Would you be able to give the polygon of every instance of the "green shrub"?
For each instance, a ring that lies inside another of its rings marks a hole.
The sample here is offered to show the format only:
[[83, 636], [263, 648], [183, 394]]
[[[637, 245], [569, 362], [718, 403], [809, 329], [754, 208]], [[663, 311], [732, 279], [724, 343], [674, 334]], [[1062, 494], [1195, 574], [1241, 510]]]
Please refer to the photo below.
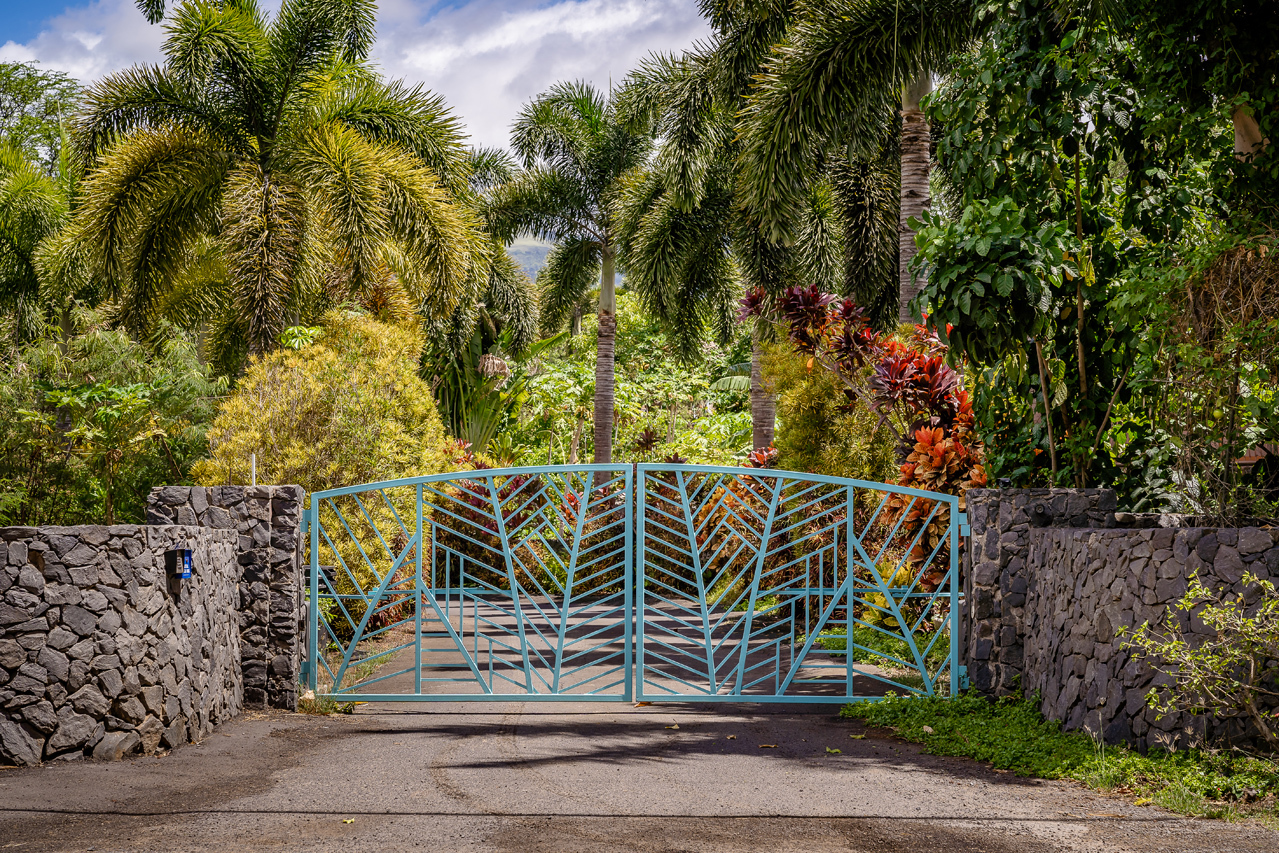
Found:
[[365, 315], [335, 312], [325, 317], [322, 336], [298, 349], [281, 349], [252, 361], [230, 396], [223, 401], [209, 433], [211, 456], [197, 465], [193, 475], [204, 485], [247, 484], [250, 480], [251, 455], [256, 454], [257, 482], [302, 485], [308, 492], [387, 479], [437, 473], [447, 469], [451, 452], [428, 384], [416, 373], [423, 339], [416, 328], [380, 322]]
[[[322, 335], [296, 349], [283, 349], [253, 360], [232, 394], [224, 400], [209, 432], [212, 455], [194, 468], [194, 477], [205, 485], [249, 483], [252, 454], [256, 454], [258, 483], [299, 484], [308, 492], [383, 480], [439, 473], [450, 468], [452, 446], [445, 435], [430, 388], [416, 373], [422, 344], [421, 331], [409, 325], [393, 325], [354, 313], [332, 313], [324, 319]], [[318, 562], [333, 567], [329, 574], [336, 594], [371, 593], [392, 568], [394, 559], [407, 546], [416, 521], [415, 494], [412, 489], [387, 490], [387, 502], [371, 499], [362, 507], [350, 496], [323, 507], [321, 523], [333, 540], [332, 546], [322, 539]], [[368, 609], [365, 599], [344, 599], [345, 613], [330, 604], [333, 615], [327, 622], [339, 639], [348, 640]], [[380, 600], [366, 631], [401, 619], [410, 603], [408, 595], [392, 593]], [[416, 563], [412, 554], [403, 563], [397, 578]], [[337, 516], [334, 507], [342, 512], [350, 533]]]
[[[1125, 643], [1126, 648], [1136, 649], [1155, 669], [1169, 676], [1169, 684], [1162, 689], [1152, 688], [1147, 700], [1161, 715], [1184, 711], [1242, 717], [1252, 720], [1271, 749], [1279, 751], [1279, 712], [1273, 709], [1279, 698], [1279, 596], [1273, 583], [1246, 572], [1243, 581], [1257, 593], [1251, 604], [1244, 593], [1232, 600], [1230, 594], [1208, 589], [1198, 577], [1191, 577], [1186, 594], [1168, 609], [1164, 625], [1158, 628], [1144, 622]], [[1201, 622], [1209, 629], [1209, 634], [1187, 638], [1191, 618]]]
[[193, 342], [176, 330], [163, 330], [165, 338], [153, 348], [134, 342], [124, 332], [103, 328], [94, 316], [87, 316], [84, 330], [65, 342], [47, 338], [3, 352], [0, 387], [0, 525], [65, 525], [87, 523], [143, 522], [146, 499], [152, 486], [189, 482], [191, 465], [208, 450], [205, 433], [213, 413], [212, 398], [224, 388], [200, 362]]
[[850, 412], [843, 409], [847, 399], [839, 379], [820, 366], [808, 367], [808, 358], [784, 343], [766, 348], [763, 364], [766, 379], [777, 397], [778, 426], [774, 442], [780, 454], [778, 468], [878, 482], [894, 482], [899, 474], [893, 452], [895, 438], [891, 429], [877, 430], [879, 417], [864, 406]]

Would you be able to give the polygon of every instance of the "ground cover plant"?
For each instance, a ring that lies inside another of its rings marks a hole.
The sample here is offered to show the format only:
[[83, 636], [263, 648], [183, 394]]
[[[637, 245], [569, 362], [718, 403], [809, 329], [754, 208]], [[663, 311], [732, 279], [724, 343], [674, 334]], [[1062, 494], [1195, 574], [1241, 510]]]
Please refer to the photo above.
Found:
[[1192, 750], [1169, 753], [1152, 750], [1144, 755], [1128, 748], [1102, 745], [1083, 732], [1062, 732], [1059, 723], [1043, 719], [1036, 697], [1008, 697], [994, 702], [968, 692], [956, 698], [910, 696], [846, 705], [841, 712], [841, 717], [860, 719], [870, 726], [892, 729], [899, 737], [922, 744], [930, 754], [965, 757], [988, 762], [995, 768], [1034, 778], [1074, 780], [1095, 789], [1127, 796], [1142, 805], [1156, 805], [1182, 814], [1231, 819], [1254, 815], [1279, 824], [1279, 760], [1232, 751]]

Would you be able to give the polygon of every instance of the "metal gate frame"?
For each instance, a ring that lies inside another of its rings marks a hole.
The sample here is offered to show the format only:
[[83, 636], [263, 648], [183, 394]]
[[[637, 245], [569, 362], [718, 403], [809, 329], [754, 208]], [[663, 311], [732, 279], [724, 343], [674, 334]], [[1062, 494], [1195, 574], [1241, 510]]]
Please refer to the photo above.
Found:
[[[854, 692], [857, 678], [904, 692], [935, 693], [944, 675], [954, 696], [966, 675], [958, 660], [960, 603], [959, 544], [967, 525], [958, 497], [892, 485], [770, 469], [643, 463], [492, 469], [386, 481], [313, 493], [304, 517], [310, 544], [306, 686], [317, 695], [343, 701], [439, 701], [852, 702], [878, 698]], [[411, 623], [414, 638], [378, 656], [414, 649], [412, 665], [345, 685], [362, 641]], [[925, 530], [945, 510], [945, 531], [909, 584], [893, 585]], [[928, 518], [887, 577], [879, 569], [907, 515], [918, 505]], [[441, 641], [446, 648], [425, 648], [428, 655], [460, 655], [470, 676], [461, 679], [424, 677], [424, 639]], [[586, 583], [620, 568], [620, 586], [593, 604], [574, 589], [577, 570], [590, 570]], [[918, 687], [858, 668], [858, 655], [883, 657], [919, 674]], [[864, 541], [895, 495], [906, 505], [875, 555]], [[600, 658], [621, 657], [603, 676], [608, 682], [582, 693], [566, 682]], [[854, 628], [875, 629], [904, 644], [906, 651], [893, 656], [856, 642]], [[944, 625], [923, 649], [915, 641], [922, 621], [938, 603], [948, 609]], [[944, 549], [950, 552], [943, 579], [933, 591], [920, 587], [926, 571]], [[412, 692], [372, 692], [372, 685], [411, 673]], [[352, 562], [359, 558], [377, 588], [362, 588], [337, 543], [342, 541]], [[436, 681], [463, 681], [481, 693], [423, 692]], [[500, 552], [506, 577], [484, 580], [503, 571], [460, 550]], [[859, 495], [880, 497], [858, 534], [856, 524]], [[541, 564], [551, 543], [558, 543], [563, 579]], [[853, 614], [857, 609], [897, 621], [894, 634]], [[923, 614], [908, 632], [903, 609], [925, 599]], [[944, 664], [928, 669], [941, 636], [949, 636]], [[352, 634], [344, 643], [330, 623], [343, 616]], [[843, 651], [822, 632], [843, 627]], [[321, 566], [320, 553], [325, 546], [340, 566]], [[381, 627], [369, 627], [387, 613], [400, 614], [410, 612]], [[572, 637], [575, 629], [598, 621], [603, 627]], [[565, 552], [562, 534], [571, 526], [574, 538]], [[593, 605], [605, 609], [570, 625]], [[319, 651], [340, 650], [340, 664]], [[412, 496], [413, 520], [406, 522], [409, 489]], [[319, 693], [321, 672], [332, 686]], [[843, 578], [836, 560], [843, 542]], [[713, 591], [707, 572], [724, 586]], [[761, 611], [773, 621], [754, 624]], [[771, 676], [774, 690], [760, 692]], [[789, 623], [789, 643], [779, 632]], [[360, 499], [373, 492], [382, 501]]]

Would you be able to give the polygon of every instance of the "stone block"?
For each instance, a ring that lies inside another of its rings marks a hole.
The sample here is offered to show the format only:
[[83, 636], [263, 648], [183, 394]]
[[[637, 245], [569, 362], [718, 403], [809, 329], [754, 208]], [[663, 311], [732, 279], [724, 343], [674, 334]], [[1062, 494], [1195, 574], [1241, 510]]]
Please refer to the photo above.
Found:
[[21, 724], [0, 715], [0, 760], [8, 764], [22, 766], [36, 765], [40, 763], [44, 746], [44, 741]]
[[1224, 581], [1231, 584], [1238, 582], [1244, 574], [1244, 564], [1237, 549], [1223, 544], [1218, 550], [1213, 561], [1213, 572]]
[[108, 731], [93, 750], [93, 757], [97, 760], [113, 761], [122, 759], [126, 755], [131, 753], [141, 745], [141, 738], [137, 731], [129, 731]]
[[88, 637], [96, 629], [97, 618], [94, 614], [78, 606], [68, 606], [62, 609], [61, 620], [62, 624], [81, 637]]
[[72, 707], [76, 710], [99, 718], [105, 716], [110, 707], [109, 701], [98, 688], [92, 685], [85, 685], [70, 696], [69, 701]]
[[88, 715], [75, 713], [72, 709], [65, 707], [58, 713], [58, 728], [45, 746], [46, 758], [73, 749], [82, 749], [94, 734], [98, 724], [97, 720]]

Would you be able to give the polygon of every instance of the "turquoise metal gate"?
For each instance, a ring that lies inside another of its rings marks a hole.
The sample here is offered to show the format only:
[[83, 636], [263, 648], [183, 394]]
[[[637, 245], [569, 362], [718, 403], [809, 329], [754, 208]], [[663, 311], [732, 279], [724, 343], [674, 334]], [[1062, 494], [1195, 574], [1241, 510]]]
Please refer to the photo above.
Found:
[[879, 697], [886, 691], [955, 694], [963, 671], [958, 667], [959, 533], [964, 520], [956, 497], [879, 484], [774, 470], [644, 464], [484, 470], [393, 481], [315, 493], [307, 512], [311, 556], [308, 687], [335, 700], [847, 702]]

